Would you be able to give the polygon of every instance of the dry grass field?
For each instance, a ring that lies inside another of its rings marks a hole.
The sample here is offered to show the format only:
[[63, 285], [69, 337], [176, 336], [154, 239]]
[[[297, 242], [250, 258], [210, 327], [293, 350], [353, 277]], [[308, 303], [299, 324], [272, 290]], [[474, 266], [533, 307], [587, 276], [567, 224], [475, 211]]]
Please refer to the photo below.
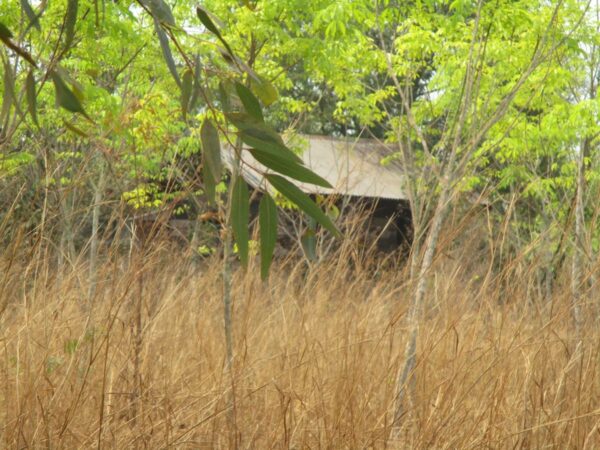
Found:
[[459, 257], [438, 264], [429, 289], [430, 297], [421, 318], [416, 383], [409, 408], [396, 429], [392, 430], [396, 381], [402, 363], [406, 333], [405, 313], [412, 286], [401, 269], [380, 271], [349, 267], [343, 260], [308, 270], [304, 263], [277, 263], [266, 286], [253, 271], [234, 273], [234, 362], [230, 371], [226, 363], [219, 258], [193, 269], [179, 256], [150, 251], [140, 262], [109, 256], [98, 270], [98, 284], [91, 307], [86, 303], [89, 292], [87, 267], [78, 262], [59, 276], [40, 250], [28, 256], [7, 252], [1, 261], [0, 310], [0, 447], [64, 449], [84, 448], [279, 449], [339, 449], [600, 448], [600, 332], [591, 314], [578, 347], [571, 324], [568, 290], [557, 288], [552, 299], [542, 299], [534, 288], [534, 269], [515, 269], [502, 283], [495, 278], [468, 277]]

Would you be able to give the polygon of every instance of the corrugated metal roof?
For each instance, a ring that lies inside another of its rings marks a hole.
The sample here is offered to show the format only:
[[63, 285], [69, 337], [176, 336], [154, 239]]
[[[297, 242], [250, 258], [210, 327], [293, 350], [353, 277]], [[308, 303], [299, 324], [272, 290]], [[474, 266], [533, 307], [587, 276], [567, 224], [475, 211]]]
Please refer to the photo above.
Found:
[[[407, 198], [402, 188], [403, 180], [402, 168], [396, 162], [383, 166], [380, 161], [393, 151], [375, 140], [367, 139], [344, 139], [319, 136], [301, 136], [307, 143], [306, 148], [301, 156], [306, 166], [325, 179], [332, 185], [333, 189], [325, 188], [291, 180], [306, 193], [313, 194], [336, 194], [366, 197], [396, 199], [400, 200]], [[267, 171], [266, 167], [256, 161], [248, 151], [242, 151], [242, 159], [246, 164], [242, 164], [242, 175], [251, 186], [264, 190], [266, 186], [260, 171]], [[230, 149], [223, 152], [225, 164], [231, 168], [233, 161], [233, 151]]]

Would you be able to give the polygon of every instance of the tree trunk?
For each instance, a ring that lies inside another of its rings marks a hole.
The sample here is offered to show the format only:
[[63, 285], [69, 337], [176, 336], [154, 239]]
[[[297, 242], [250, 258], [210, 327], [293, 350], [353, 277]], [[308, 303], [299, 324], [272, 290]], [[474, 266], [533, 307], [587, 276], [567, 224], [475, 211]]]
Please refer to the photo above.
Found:
[[435, 212], [432, 219], [431, 228], [425, 246], [423, 258], [420, 265], [417, 285], [408, 311], [409, 335], [405, 350], [404, 363], [398, 377], [393, 426], [397, 431], [401, 419], [405, 412], [405, 399], [407, 391], [414, 391], [415, 384], [414, 371], [417, 361], [417, 343], [419, 332], [419, 322], [421, 309], [427, 293], [427, 286], [428, 274], [433, 262], [443, 224], [448, 211], [448, 206], [450, 195], [450, 183], [446, 182], [442, 187], [442, 192], [438, 200]]

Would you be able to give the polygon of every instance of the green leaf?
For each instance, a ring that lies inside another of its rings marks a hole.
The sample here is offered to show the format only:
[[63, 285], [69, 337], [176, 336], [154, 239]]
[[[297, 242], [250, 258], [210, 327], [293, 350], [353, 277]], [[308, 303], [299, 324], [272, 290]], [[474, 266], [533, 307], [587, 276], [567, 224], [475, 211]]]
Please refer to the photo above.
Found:
[[316, 242], [316, 234], [314, 230], [309, 228], [305, 231], [301, 237], [301, 245], [306, 257], [310, 261], [317, 261]]
[[260, 122], [264, 122], [264, 119], [261, 107], [257, 99], [247, 87], [240, 83], [236, 81], [235, 85], [237, 93], [241, 100], [245, 110], [249, 115], [255, 119]]
[[249, 196], [247, 184], [242, 177], [238, 176], [233, 187], [232, 196], [231, 213], [230, 218], [233, 232], [241, 263], [243, 267], [247, 267], [248, 261], [249, 237], [248, 223], [249, 221]]
[[192, 95], [189, 104], [189, 109], [192, 110], [197, 106], [202, 90], [200, 72], [201, 74], [201, 66], [200, 61], [198, 53], [195, 58], [194, 77], [192, 91]]
[[162, 23], [166, 24], [173, 27], [175, 26], [175, 20], [170, 7], [166, 4], [164, 0], [142, 0], [142, 2], [145, 6], [149, 8], [151, 13], [155, 19]]
[[4, 61], [3, 62], [4, 67], [3, 82], [4, 88], [2, 102], [2, 107], [0, 113], [0, 124], [3, 124], [6, 119], [10, 113], [10, 109], [13, 103], [14, 99], [14, 80], [10, 66]]
[[265, 106], [269, 106], [276, 101], [278, 97], [278, 93], [276, 89], [272, 84], [261, 77], [258, 77], [258, 80], [252, 78], [251, 87], [256, 94], [261, 100]]
[[265, 153], [270, 153], [272, 157], [292, 163], [302, 163], [301, 159], [283, 144], [276, 142], [263, 140], [248, 134], [248, 131], [243, 131], [238, 133], [238, 134], [243, 142], [252, 148], [257, 149]]
[[268, 276], [269, 270], [272, 260], [277, 238], [277, 208], [275, 202], [268, 194], [264, 194], [260, 201], [259, 209], [260, 242], [261, 264], [261, 277], [264, 281]]
[[196, 11], [198, 17], [203, 25], [218, 38], [225, 47], [230, 55], [232, 56], [234, 55], [229, 45], [223, 38], [221, 34], [211, 18], [209, 12], [201, 6], [197, 6]]
[[193, 74], [191, 70], [187, 69], [183, 74], [182, 78], [181, 93], [181, 104], [184, 121], [187, 120], [187, 114], [190, 103], [191, 93], [192, 95], [193, 79]]
[[19, 116], [23, 117], [23, 112], [21, 111], [15, 89], [15, 81], [13, 73], [9, 64], [5, 61], [3, 61], [4, 69], [4, 73], [3, 80], [4, 86], [3, 105], [2, 110], [0, 114], [0, 122], [1, 124], [10, 112], [10, 107], [14, 104], [16, 112]]
[[71, 112], [80, 113], [90, 120], [91, 120], [83, 108], [78, 98], [63, 80], [57, 72], [53, 71], [50, 74], [55, 87], [57, 105]]
[[28, 109], [34, 123], [39, 126], [37, 115], [37, 107], [36, 94], [35, 81], [34, 76], [31, 70], [27, 74], [25, 86], [26, 90], [26, 96], [28, 105]]
[[281, 176], [273, 174], [265, 174], [265, 177], [273, 187], [289, 200], [296, 205], [303, 211], [319, 223], [337, 237], [339, 237], [340, 233], [331, 220], [315, 203], [310, 197], [303, 192], [296, 186]]
[[289, 149], [285, 145], [279, 134], [265, 124], [260, 122], [248, 114], [240, 113], [225, 113], [227, 119], [234, 124], [239, 131], [238, 135], [244, 143], [251, 147], [256, 148], [273, 154], [273, 156], [292, 162], [302, 163], [301, 159]]
[[295, 162], [291, 162], [285, 159], [281, 159], [278, 155], [257, 148], [253, 148], [249, 150], [257, 161], [269, 168], [281, 174], [292, 178], [296, 180], [328, 188], [332, 188], [331, 184], [326, 180], [305, 166]]
[[[203, 181], [204, 194], [205, 193], [207, 200], [210, 205], [214, 205], [216, 202], [216, 183], [211, 172], [204, 160], [202, 167]], [[204, 152], [203, 155], [204, 158]]]
[[76, 127], [76, 126], [69, 122], [63, 119], [63, 123], [67, 129], [68, 129], [72, 132], [82, 137], [87, 138], [88, 136], [84, 131]]
[[67, 9], [65, 17], [65, 48], [70, 48], [73, 42], [75, 34], [75, 26], [77, 18], [78, 0], [68, 0], [67, 5]]
[[223, 81], [219, 83], [219, 96], [221, 104], [221, 109], [225, 114], [231, 113], [232, 109], [230, 99], [229, 92], [227, 88], [227, 83]]
[[178, 86], [181, 86], [181, 81], [179, 77], [175, 62], [172, 55], [169, 43], [169, 39], [156, 18], [154, 20], [155, 29], [157, 33], [163, 56], [167, 64], [169, 70], [176, 82]]
[[221, 149], [218, 131], [210, 120], [207, 119], [203, 121], [200, 132], [202, 145], [202, 155], [204, 163], [212, 177], [213, 181], [217, 184], [221, 179], [222, 168], [221, 157]]
[[11, 39], [13, 36], [12, 32], [8, 29], [8, 27], [1, 22], [0, 23], [0, 39], [4, 40], [7, 39]]
[[36, 28], [39, 32], [41, 29], [39, 22], [39, 18], [36, 14], [31, 6], [27, 0], [20, 0], [22, 10], [23, 10], [29, 19], [30, 21], [28, 28], [32, 26]]

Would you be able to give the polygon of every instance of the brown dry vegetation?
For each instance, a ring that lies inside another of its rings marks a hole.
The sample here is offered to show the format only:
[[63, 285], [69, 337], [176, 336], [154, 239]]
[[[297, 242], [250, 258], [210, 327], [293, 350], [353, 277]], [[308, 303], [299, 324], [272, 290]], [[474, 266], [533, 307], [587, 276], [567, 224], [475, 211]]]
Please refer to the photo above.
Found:
[[[551, 300], [537, 296], [535, 268], [517, 259], [503, 277], [472, 277], [465, 254], [440, 260], [431, 279], [430, 298], [422, 315], [416, 387], [412, 403], [397, 435], [391, 432], [397, 374], [402, 361], [406, 328], [404, 317], [411, 286], [404, 271], [349, 268], [345, 257], [310, 270], [301, 262], [277, 263], [267, 287], [253, 271], [235, 273], [234, 306], [235, 359], [231, 373], [226, 367], [219, 263], [218, 257], [199, 268], [185, 263], [185, 258], [158, 250], [148, 251], [141, 264], [135, 257], [105, 255], [92, 308], [87, 308], [88, 271], [82, 262], [59, 275], [40, 245], [31, 255], [8, 251], [1, 260], [3, 280], [0, 295], [0, 446], [6, 448], [238, 448], [242, 449], [485, 448], [599, 448], [600, 332], [590, 317], [580, 348], [576, 348], [570, 318], [568, 290], [557, 288]], [[143, 299], [142, 334], [136, 334], [136, 301]]]

